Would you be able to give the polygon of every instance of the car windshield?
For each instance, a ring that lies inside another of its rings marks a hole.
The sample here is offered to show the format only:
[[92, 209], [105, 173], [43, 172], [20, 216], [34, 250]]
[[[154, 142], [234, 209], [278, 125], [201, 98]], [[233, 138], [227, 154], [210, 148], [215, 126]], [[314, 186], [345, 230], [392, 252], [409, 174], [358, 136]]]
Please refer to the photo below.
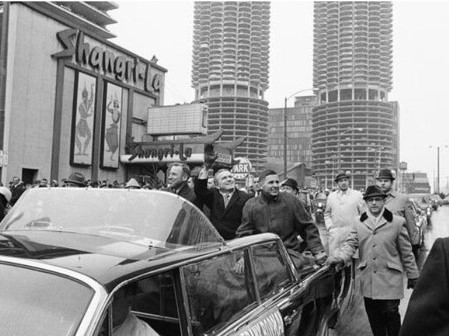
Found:
[[83, 188], [35, 188], [25, 192], [1, 223], [0, 230], [42, 230], [65, 231], [115, 237], [119, 239], [143, 244], [147, 246], [155, 246], [167, 248], [212, 243], [224, 244], [223, 240], [204, 214], [196, 207], [181, 197], [167, 192], [143, 190]]
[[0, 279], [0, 335], [35, 336], [45, 335], [50, 336], [74, 335], [76, 332], [94, 294], [93, 289], [73, 280], [54, 274], [14, 265], [0, 264], [0, 273], [4, 275]]

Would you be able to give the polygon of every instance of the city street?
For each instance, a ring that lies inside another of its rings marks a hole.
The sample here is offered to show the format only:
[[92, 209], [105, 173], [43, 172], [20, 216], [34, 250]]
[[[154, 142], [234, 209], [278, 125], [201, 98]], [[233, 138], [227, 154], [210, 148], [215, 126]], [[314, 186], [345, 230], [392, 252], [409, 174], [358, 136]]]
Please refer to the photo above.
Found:
[[[363, 298], [359, 295], [357, 283], [353, 302], [352, 303], [343, 314], [335, 329], [331, 333], [331, 335], [337, 336], [372, 336], [368, 321], [363, 304]], [[433, 213], [432, 218], [432, 222], [426, 234], [426, 240], [425, 245], [422, 249], [418, 263], [418, 267], [421, 269], [427, 255], [436, 238], [449, 236], [449, 207], [443, 206]], [[405, 293], [405, 298], [401, 302], [400, 308], [401, 318], [403, 319], [412, 290], [406, 288]], [[404, 285], [405, 287], [407, 282], [405, 278]]]

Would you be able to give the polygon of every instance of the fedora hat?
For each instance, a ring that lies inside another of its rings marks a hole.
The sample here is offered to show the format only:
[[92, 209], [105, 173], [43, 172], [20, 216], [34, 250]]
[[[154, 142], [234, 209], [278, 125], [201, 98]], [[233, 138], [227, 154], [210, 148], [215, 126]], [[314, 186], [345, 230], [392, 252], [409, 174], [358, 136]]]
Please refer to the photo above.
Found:
[[386, 179], [395, 180], [395, 178], [391, 170], [389, 169], [381, 169], [378, 173], [376, 177], [376, 179]]
[[283, 181], [281, 185], [284, 186], [288, 186], [297, 191], [299, 191], [299, 189], [297, 181], [291, 178], [286, 179], [288, 180]]
[[71, 174], [70, 175], [66, 181], [66, 183], [71, 183], [75, 184], [79, 186], [85, 186], [85, 178], [83, 174], [78, 172], [75, 172]]
[[379, 186], [375, 185], [370, 185], [372, 186], [368, 186], [364, 194], [363, 199], [366, 200], [369, 198], [375, 197], [379, 197], [386, 198], [387, 196]]
[[345, 173], [346, 172], [342, 172], [338, 174], [337, 174], [334, 180], [336, 182], [338, 182], [338, 180], [345, 178], [349, 179], [350, 178], [349, 174]]

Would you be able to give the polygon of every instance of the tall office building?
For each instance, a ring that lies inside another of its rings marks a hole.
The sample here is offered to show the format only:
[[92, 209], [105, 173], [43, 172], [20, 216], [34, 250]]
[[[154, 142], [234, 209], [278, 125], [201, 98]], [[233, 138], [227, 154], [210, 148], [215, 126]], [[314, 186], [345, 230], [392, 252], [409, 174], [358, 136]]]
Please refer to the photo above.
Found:
[[194, 13], [193, 61], [192, 80], [192, 86], [195, 90], [195, 101], [206, 103], [209, 109], [208, 122], [208, 132], [213, 133], [220, 129], [225, 130], [221, 140], [226, 143], [245, 136], [245, 142], [236, 149], [235, 155], [248, 158], [257, 172], [263, 169], [267, 154], [268, 124], [268, 104], [264, 99], [264, 93], [268, 88], [270, 3], [254, 1], [248, 2], [202, 2], [195, 2]]
[[[288, 169], [295, 164], [301, 163], [305, 164], [307, 168], [311, 168], [312, 158], [311, 146], [312, 124], [312, 110], [317, 100], [315, 96], [299, 96], [295, 98], [294, 107], [289, 107], [285, 110], [284, 108], [273, 108], [269, 109], [269, 129], [268, 152], [268, 157], [283, 163], [286, 158]], [[287, 113], [287, 133], [284, 132], [284, 126], [285, 124], [284, 115], [285, 111]], [[286, 147], [287, 150], [285, 159], [284, 148]], [[287, 134], [287, 139], [285, 136]]]
[[392, 2], [333, 2], [314, 2], [314, 87], [318, 89], [318, 106], [313, 109], [312, 132], [313, 170], [322, 185], [330, 186], [337, 171], [350, 171], [353, 177], [352, 182], [354, 188], [364, 188], [371, 182], [375, 171], [381, 167], [386, 168], [397, 169], [399, 141], [398, 128], [398, 105], [388, 101], [388, 94], [392, 88]]

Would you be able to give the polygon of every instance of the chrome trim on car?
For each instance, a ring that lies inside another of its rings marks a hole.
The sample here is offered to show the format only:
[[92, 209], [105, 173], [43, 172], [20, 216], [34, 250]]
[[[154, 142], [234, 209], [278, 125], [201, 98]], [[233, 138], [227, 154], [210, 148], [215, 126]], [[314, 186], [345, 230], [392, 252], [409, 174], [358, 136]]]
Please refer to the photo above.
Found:
[[94, 294], [90, 303], [81, 321], [75, 336], [86, 336], [93, 335], [98, 321], [101, 316], [101, 312], [108, 295], [104, 287], [93, 279], [74, 271], [37, 261], [4, 256], [0, 256], [0, 264], [3, 264], [24, 267], [38, 271], [44, 271], [79, 282], [93, 289]]

